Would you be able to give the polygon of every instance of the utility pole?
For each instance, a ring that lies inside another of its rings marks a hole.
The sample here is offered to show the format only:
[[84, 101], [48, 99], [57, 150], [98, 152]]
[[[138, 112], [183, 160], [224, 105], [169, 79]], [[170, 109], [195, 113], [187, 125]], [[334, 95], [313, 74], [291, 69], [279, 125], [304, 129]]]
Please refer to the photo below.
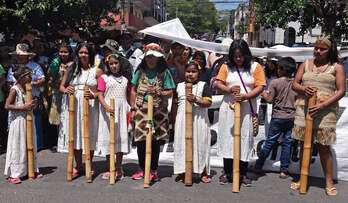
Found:
[[254, 26], [254, 12], [253, 1], [251, 0], [249, 2], [250, 9], [249, 12], [249, 25], [248, 42], [249, 46], [252, 46], [253, 42], [253, 38]]

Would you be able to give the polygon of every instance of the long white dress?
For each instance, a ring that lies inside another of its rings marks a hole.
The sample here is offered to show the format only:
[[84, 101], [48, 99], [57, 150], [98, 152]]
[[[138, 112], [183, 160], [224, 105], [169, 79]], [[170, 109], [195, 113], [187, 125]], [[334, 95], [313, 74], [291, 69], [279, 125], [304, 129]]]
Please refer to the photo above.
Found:
[[57, 151], [60, 152], [68, 152], [68, 148], [69, 132], [69, 121], [68, 102], [68, 97], [66, 94], [62, 95], [62, 101], [61, 106], [60, 121], [58, 138]]
[[[27, 156], [26, 133], [26, 111], [11, 111], [11, 116], [9, 117], [10, 125], [9, 130], [7, 147], [6, 160], [4, 174], [13, 178], [18, 178], [24, 176], [27, 172]], [[23, 106], [25, 101], [25, 96], [15, 84], [12, 88], [16, 91], [16, 95], [15, 104], [17, 106]], [[33, 131], [32, 136], [33, 134], [34, 154], [34, 168], [37, 173], [38, 171], [36, 160], [36, 154], [37, 148], [35, 140], [36, 140], [35, 128], [33, 127]]]
[[[205, 168], [208, 175], [210, 175], [210, 148], [211, 138], [209, 122], [208, 113], [208, 108], [202, 108], [194, 104], [192, 114], [193, 122], [193, 172], [199, 174], [203, 173]], [[185, 126], [185, 106], [186, 102], [185, 89], [185, 83], [183, 82], [178, 84], [177, 88], [178, 100], [178, 109], [176, 119], [175, 127], [174, 148], [174, 174], [179, 174], [185, 172], [185, 133], [186, 135]], [[192, 88], [192, 92], [196, 97], [202, 98], [203, 91], [205, 82], [199, 82], [194, 84]]]
[[[234, 96], [230, 95], [224, 95], [222, 103], [220, 107], [219, 114], [218, 137], [218, 156], [225, 158], [233, 158], [233, 154], [234, 138], [233, 139], [234, 131], [234, 111], [229, 108], [229, 103], [234, 103]], [[250, 105], [248, 101], [241, 102], [241, 134], [240, 157], [240, 161], [249, 161], [252, 155], [253, 151], [253, 146], [254, 142], [253, 131], [252, 119]], [[251, 67], [250, 73], [244, 69], [240, 69], [241, 75], [249, 93], [254, 87], [254, 72], [258, 64], [254, 62]], [[231, 88], [232, 86], [239, 85], [240, 87], [241, 93], [246, 93], [244, 89], [241, 81], [236, 70], [232, 70], [229, 68], [227, 68], [227, 76], [226, 85]], [[256, 98], [250, 100], [255, 111], [256, 109]]]
[[[119, 77], [103, 75], [102, 76], [106, 85], [104, 96], [105, 102], [110, 106], [110, 99], [114, 99], [115, 101], [115, 152], [129, 153], [130, 148], [128, 139], [127, 118], [127, 113], [129, 112], [130, 108], [127, 101], [127, 92], [128, 80], [122, 76]], [[110, 117], [108, 113], [107, 114], [105, 110], [100, 104], [99, 119], [99, 129], [98, 133], [97, 154], [104, 156], [110, 154]]]
[[[87, 70], [82, 69], [80, 74], [75, 77], [72, 81], [72, 85], [75, 89], [75, 98], [74, 129], [74, 149], [79, 150], [84, 149], [84, 118], [83, 114], [84, 86], [88, 86], [90, 88], [94, 88], [97, 86], [96, 73], [97, 68], [94, 67]], [[90, 99], [88, 103], [88, 108], [89, 130], [90, 150], [95, 150], [98, 133], [99, 108], [98, 99]]]

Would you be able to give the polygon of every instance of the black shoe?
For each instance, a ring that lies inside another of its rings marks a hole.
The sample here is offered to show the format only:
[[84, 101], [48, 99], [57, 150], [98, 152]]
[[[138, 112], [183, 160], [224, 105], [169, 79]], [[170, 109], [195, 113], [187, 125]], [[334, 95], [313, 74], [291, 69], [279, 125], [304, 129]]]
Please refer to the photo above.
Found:
[[230, 174], [222, 174], [219, 178], [219, 182], [221, 185], [225, 185], [229, 183], [232, 183], [232, 178]]
[[252, 180], [245, 175], [243, 176], [241, 176], [241, 184], [242, 184], [247, 187], [251, 187], [252, 185]]

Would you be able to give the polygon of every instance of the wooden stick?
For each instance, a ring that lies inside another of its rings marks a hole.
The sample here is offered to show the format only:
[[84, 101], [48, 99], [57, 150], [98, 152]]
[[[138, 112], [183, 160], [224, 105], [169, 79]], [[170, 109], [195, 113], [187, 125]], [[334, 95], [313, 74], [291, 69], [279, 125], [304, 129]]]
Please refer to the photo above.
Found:
[[75, 113], [74, 107], [75, 99], [73, 94], [69, 95], [69, 138], [68, 142], [69, 144], [68, 151], [68, 155], [67, 174], [67, 180], [68, 182], [72, 181], [73, 166], [74, 158], [74, 111]]
[[[185, 179], [184, 181], [186, 186], [192, 186], [192, 182], [193, 164], [193, 136], [192, 115], [192, 103], [190, 103], [186, 98], [185, 125], [185, 153]], [[192, 83], [186, 83], [185, 88], [186, 93], [186, 97], [187, 99], [188, 95], [192, 93]]]
[[150, 186], [150, 170], [151, 162], [152, 146], [152, 142], [153, 124], [153, 97], [152, 95], [148, 95], [148, 111], [147, 118], [148, 116], [148, 121], [147, 125], [148, 131], [146, 138], [146, 147], [145, 166], [144, 187], [145, 188], [149, 188]]
[[[240, 106], [240, 102], [235, 102], [234, 105], [234, 143], [233, 168], [233, 187], [232, 191], [235, 193], [239, 193], [240, 181], [240, 165], [239, 167], [240, 159], [240, 130], [241, 132], [240, 125], [240, 117], [241, 111]], [[239, 93], [240, 92], [240, 88], [239, 90], [235, 93]]]
[[113, 113], [110, 114], [110, 160], [109, 164], [110, 176], [110, 185], [114, 185], [115, 183], [115, 171], [116, 173], [115, 166], [115, 113], [115, 100], [113, 99], [110, 100], [110, 105], [113, 112]]
[[[33, 180], [35, 178], [34, 167], [34, 154], [33, 133], [33, 111], [31, 110], [32, 111], [28, 111], [26, 117], [26, 140], [27, 144], [28, 168], [28, 176], [29, 180]], [[32, 101], [32, 87], [31, 83], [27, 83], [26, 86], [26, 103], [31, 103]]]
[[[87, 183], [91, 183], [92, 182], [91, 171], [91, 164], [90, 155], [89, 136], [89, 127], [88, 110], [89, 112], [88, 106], [89, 104], [88, 99], [84, 98], [83, 103], [84, 124], [84, 142], [85, 160], [85, 165], [86, 179]], [[86, 85], [84, 88], [84, 91], [88, 91], [88, 87]]]
[[306, 194], [307, 192], [307, 187], [309, 170], [311, 155], [312, 136], [313, 120], [309, 113], [309, 108], [316, 104], [317, 94], [317, 90], [314, 86], [313, 88], [314, 90], [314, 94], [309, 98], [308, 103], [308, 107], [306, 115], [306, 122], [305, 135], [303, 149], [300, 180], [300, 191], [299, 189], [300, 194]]

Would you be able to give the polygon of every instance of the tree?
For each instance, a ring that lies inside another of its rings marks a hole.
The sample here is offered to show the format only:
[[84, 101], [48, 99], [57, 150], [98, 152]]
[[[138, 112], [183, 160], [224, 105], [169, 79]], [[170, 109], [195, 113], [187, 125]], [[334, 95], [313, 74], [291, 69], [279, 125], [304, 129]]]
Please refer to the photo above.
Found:
[[214, 4], [208, 0], [167, 0], [167, 9], [169, 14], [168, 18], [173, 19], [177, 17], [181, 20], [185, 28], [191, 36], [196, 34], [200, 35], [205, 33], [214, 34], [218, 32], [220, 28], [218, 21], [218, 15]]
[[36, 28], [43, 30], [47, 29], [48, 23], [52, 25], [62, 24], [63, 22], [72, 26], [88, 21], [98, 22], [109, 11], [116, 11], [116, 4], [118, 0], [97, 0], [99, 1], [91, 0], [0, 0], [0, 25], [4, 32], [15, 32], [26, 27], [27, 25], [31, 25]]
[[344, 34], [347, 39], [346, 33], [348, 33], [348, 0], [253, 0], [256, 15], [255, 15], [257, 22], [266, 25], [273, 27], [285, 27], [289, 21], [299, 21], [301, 25], [301, 30], [300, 34], [304, 34], [309, 28], [313, 28], [318, 25], [322, 27], [322, 31], [326, 34], [338, 39]]

